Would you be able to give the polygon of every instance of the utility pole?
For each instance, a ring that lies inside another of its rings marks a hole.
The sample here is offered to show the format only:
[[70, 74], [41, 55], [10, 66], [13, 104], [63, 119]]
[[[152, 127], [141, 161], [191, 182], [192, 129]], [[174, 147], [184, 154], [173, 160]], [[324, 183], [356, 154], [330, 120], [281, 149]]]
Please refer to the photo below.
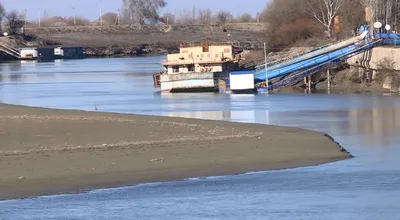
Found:
[[26, 29], [27, 23], [27, 9], [25, 9], [24, 12], [24, 26]]
[[100, 16], [99, 20], [100, 18], [100, 24], [102, 27], [103, 23], [102, 12], [102, 8], [100, 0], [98, 2], [99, 6]]
[[41, 27], [41, 21], [40, 12], [40, 8], [38, 11], [38, 26]]
[[76, 26], [76, 19], [75, 12], [75, 8], [73, 5], [73, 16], [74, 26]]
[[269, 86], [268, 74], [267, 59], [267, 51], [266, 44], [264, 41], [264, 50], [265, 62], [265, 66], [266, 82], [266, 87], [268, 90]]
[[327, 73], [328, 87], [328, 93], [330, 93], [331, 85], [331, 69], [329, 68], [327, 69]]
[[118, 9], [117, 20], [117, 24], [119, 27], [120, 23], [120, 9]]

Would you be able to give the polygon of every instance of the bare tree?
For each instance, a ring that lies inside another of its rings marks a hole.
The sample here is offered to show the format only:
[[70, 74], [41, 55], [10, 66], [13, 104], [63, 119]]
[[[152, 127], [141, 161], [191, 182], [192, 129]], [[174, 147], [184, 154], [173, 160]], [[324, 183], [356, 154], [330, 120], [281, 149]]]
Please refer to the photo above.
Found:
[[197, 22], [203, 24], [210, 24], [212, 22], [212, 18], [213, 14], [211, 10], [212, 9], [199, 9], [198, 12], [197, 18]]
[[[400, 11], [397, 9], [400, 9], [400, 1], [398, 0], [361, 0], [364, 6], [369, 8], [370, 18], [370, 26], [372, 27], [374, 22], [380, 21], [379, 22], [383, 23], [384, 27], [386, 24], [391, 25], [394, 30], [397, 30], [398, 23], [397, 21], [400, 14]], [[372, 33], [373, 29], [373, 28], [369, 29]]]
[[238, 22], [243, 23], [248, 23], [253, 21], [253, 18], [250, 14], [246, 13], [241, 15], [237, 18]]
[[308, 0], [308, 3], [309, 9], [306, 11], [312, 16], [320, 23], [324, 26], [328, 38], [331, 38], [332, 35], [333, 23], [335, 17], [338, 13], [344, 2], [344, 0]]
[[215, 17], [216, 21], [221, 24], [224, 24], [232, 20], [233, 18], [232, 14], [226, 11], [221, 11], [217, 12], [217, 13]]
[[6, 14], [5, 8], [4, 7], [2, 3], [0, 3], [0, 33], [2, 30], [2, 25], [1, 25], [4, 18]]
[[103, 24], [106, 25], [113, 25], [117, 24], [118, 14], [113, 12], [109, 12], [107, 13], [106, 13], [102, 16]]
[[298, 19], [303, 19], [310, 16], [310, 15], [306, 13], [307, 0], [270, 0], [266, 7], [264, 9], [259, 16], [259, 19], [264, 22], [267, 22], [273, 25], [277, 24], [277, 26], [284, 24], [290, 23], [295, 21]]
[[196, 7], [197, 6], [193, 5], [192, 10], [192, 24], [194, 24], [198, 21], [196, 21], [197, 16], [196, 11], [197, 13], [196, 8]]
[[351, 34], [356, 34], [357, 32], [358, 27], [366, 22], [365, 7], [362, 3], [362, 0], [345, 0], [344, 4], [343, 5], [337, 14], [341, 17], [340, 22], [343, 24], [341, 32], [342, 32], [341, 36], [348, 36]]
[[399, 17], [400, 9], [400, 2], [399, 0], [395, 0], [394, 6], [393, 9], [394, 12], [393, 21], [394, 30], [397, 32], [398, 28], [398, 21], [397, 21]]
[[44, 10], [42, 17], [44, 19], [48, 19], [50, 16], [48, 12], [46, 11], [48, 10]]
[[123, 7], [125, 15], [125, 18], [130, 18], [131, 22], [133, 22], [140, 25], [144, 24], [144, 20], [147, 18], [148, 19], [158, 19], [159, 15], [158, 13], [159, 9], [165, 7], [167, 4], [165, 0], [122, 0], [123, 2]]
[[193, 17], [193, 11], [191, 10], [185, 9], [176, 14], [175, 21], [175, 23], [188, 25], [189, 24], [195, 24], [197, 18]]
[[6, 16], [7, 24], [10, 30], [10, 33], [16, 33], [17, 31], [17, 29], [22, 28], [24, 24], [23, 16], [16, 11], [10, 11]]
[[387, 24], [391, 23], [392, 14], [392, 10], [394, 6], [394, 1], [392, 0], [386, 0], [384, 6], [384, 11], [383, 9], [384, 14], [384, 18], [385, 24]]
[[379, 21], [383, 23], [385, 25], [389, 24], [390, 25], [396, 22], [393, 21], [395, 20], [393, 14], [397, 12], [392, 9], [397, 6], [397, 1], [395, 0], [376, 0], [375, 5], [375, 11], [374, 13], [375, 17], [375, 21]]

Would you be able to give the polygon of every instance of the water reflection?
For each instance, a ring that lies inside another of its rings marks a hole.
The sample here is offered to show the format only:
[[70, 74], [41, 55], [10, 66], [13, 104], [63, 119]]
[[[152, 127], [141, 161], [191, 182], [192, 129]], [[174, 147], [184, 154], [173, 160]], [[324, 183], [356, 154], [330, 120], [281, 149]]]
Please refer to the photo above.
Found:
[[3, 81], [1, 82], [7, 81], [12, 83], [16, 83], [22, 80], [23, 78], [23, 76], [21, 70], [22, 68], [20, 64], [16, 62], [11, 62], [9, 63], [0, 63], [0, 81]]
[[189, 112], [169, 112], [161, 114], [164, 116], [175, 117], [194, 118], [198, 119], [215, 120], [234, 121], [239, 122], [247, 122], [265, 124], [270, 124], [269, 117], [269, 111], [255, 111], [249, 110], [251, 111], [219, 111], [211, 112], [213, 111]]
[[[310, 112], [302, 111], [295, 111], [277, 112], [265, 110], [256, 110], [258, 109], [243, 111], [245, 110], [235, 111], [191, 111], [187, 112], [171, 111], [161, 114], [165, 116], [192, 118], [214, 120], [225, 120], [230, 121], [281, 125], [294, 126], [323, 131], [335, 136], [352, 136], [357, 137], [358, 144], [362, 146], [389, 146], [400, 142], [399, 133], [400, 135], [400, 108], [381, 108], [377, 107], [370, 109], [359, 109], [355, 108], [347, 110], [321, 111], [314, 111]], [[176, 109], [177, 106], [169, 105], [169, 109]]]
[[392, 138], [398, 138], [397, 134], [400, 134], [400, 108], [393, 108], [389, 109], [383, 108], [375, 108], [371, 109], [349, 109], [349, 127], [352, 135], [365, 135], [364, 142], [377, 146], [387, 146], [392, 144]]

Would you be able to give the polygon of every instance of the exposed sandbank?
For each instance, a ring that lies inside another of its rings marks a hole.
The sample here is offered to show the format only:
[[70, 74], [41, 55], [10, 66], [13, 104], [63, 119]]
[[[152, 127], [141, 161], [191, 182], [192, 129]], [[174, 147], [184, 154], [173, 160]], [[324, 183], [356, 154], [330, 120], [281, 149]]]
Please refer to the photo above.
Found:
[[34, 108], [0, 104], [0, 199], [24, 198], [33, 196], [77, 192], [93, 189], [132, 185], [137, 183], [176, 180], [191, 177], [236, 174], [245, 172], [289, 168], [314, 165], [350, 158], [350, 154], [345, 151], [327, 135], [317, 132], [294, 128], [263, 125], [164, 117], [91, 112]]

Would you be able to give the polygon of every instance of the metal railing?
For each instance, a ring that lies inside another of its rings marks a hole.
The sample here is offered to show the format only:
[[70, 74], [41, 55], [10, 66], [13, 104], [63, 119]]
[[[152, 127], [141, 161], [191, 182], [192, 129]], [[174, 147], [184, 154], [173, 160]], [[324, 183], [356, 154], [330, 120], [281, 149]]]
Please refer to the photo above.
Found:
[[160, 81], [163, 82], [169, 82], [187, 80], [197, 80], [210, 79], [214, 79], [214, 73], [210, 72], [204, 72], [200, 73], [188, 73], [170, 74], [164, 74], [160, 75]]
[[20, 51], [17, 49], [2, 42], [0, 42], [0, 51], [1, 51], [11, 56], [19, 59], [21, 55], [20, 56]]

